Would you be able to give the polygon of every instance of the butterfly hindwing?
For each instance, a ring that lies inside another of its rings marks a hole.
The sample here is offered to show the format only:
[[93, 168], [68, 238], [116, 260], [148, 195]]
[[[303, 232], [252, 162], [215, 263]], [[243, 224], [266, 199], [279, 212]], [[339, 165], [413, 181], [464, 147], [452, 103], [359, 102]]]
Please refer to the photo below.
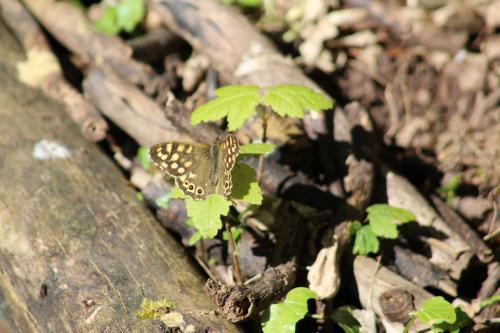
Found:
[[239, 154], [239, 144], [237, 139], [234, 135], [230, 134], [220, 143], [221, 157], [223, 161], [224, 166], [223, 181], [223, 195], [227, 197], [231, 194], [232, 186], [232, 176], [231, 172], [234, 167], [237, 158]]
[[231, 171], [236, 163], [236, 159], [239, 154], [239, 145], [238, 141], [234, 135], [229, 134], [220, 144], [222, 155], [224, 159], [225, 169]]

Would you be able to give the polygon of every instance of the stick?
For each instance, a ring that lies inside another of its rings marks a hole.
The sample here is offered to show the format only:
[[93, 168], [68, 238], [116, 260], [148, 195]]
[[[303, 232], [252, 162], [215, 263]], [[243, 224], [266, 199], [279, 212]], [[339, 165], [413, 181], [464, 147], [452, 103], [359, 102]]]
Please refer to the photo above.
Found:
[[431, 195], [431, 200], [444, 220], [449, 226], [453, 230], [467, 243], [478, 258], [480, 260], [485, 263], [490, 262], [493, 258], [493, 252], [482, 240], [468, 224], [455, 212], [450, 208], [439, 198], [435, 195]]

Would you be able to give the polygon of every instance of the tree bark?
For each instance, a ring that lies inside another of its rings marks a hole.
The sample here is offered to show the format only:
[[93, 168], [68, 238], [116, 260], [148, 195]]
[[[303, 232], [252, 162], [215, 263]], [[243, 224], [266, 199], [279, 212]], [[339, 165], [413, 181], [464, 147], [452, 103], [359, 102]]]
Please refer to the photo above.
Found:
[[[214, 315], [213, 305], [203, 291], [203, 279], [175, 240], [161, 228], [143, 204], [138, 202], [134, 192], [112, 162], [93, 145], [82, 138], [77, 128], [62, 111], [60, 107], [36, 91], [19, 83], [7, 73], [3, 64], [0, 69], [0, 225], [0, 300], [5, 299], [19, 331], [30, 332], [154, 332], [162, 326], [151, 320], [140, 320], [135, 316], [144, 297], [154, 300], [165, 299], [173, 302], [182, 319], [180, 326], [187, 328], [190, 324], [195, 331], [235, 332], [238, 328]], [[55, 143], [65, 154], [36, 150], [43, 140]]]

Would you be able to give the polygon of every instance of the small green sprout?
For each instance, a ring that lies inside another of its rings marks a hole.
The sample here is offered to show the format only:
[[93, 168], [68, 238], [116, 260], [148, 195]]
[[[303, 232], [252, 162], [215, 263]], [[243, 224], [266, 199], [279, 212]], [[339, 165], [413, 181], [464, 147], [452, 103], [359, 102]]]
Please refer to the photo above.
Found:
[[454, 308], [453, 305], [440, 296], [436, 297], [433, 297], [424, 302], [421, 308], [412, 313], [412, 317], [404, 327], [403, 333], [407, 333], [417, 318], [424, 324], [429, 324], [432, 332], [435, 333], [442, 333], [446, 332], [455, 333], [459, 333], [460, 329], [468, 325], [472, 322], [466, 313], [459, 307]]
[[94, 27], [98, 30], [109, 35], [117, 35], [121, 30], [131, 33], [136, 27], [139, 22], [141, 22], [145, 14], [145, 9], [144, 0], [120, 0], [114, 5], [106, 5], [100, 18], [94, 22]]
[[276, 332], [289, 333], [294, 333], [296, 324], [300, 320], [307, 314], [308, 310], [307, 301], [310, 299], [314, 299], [318, 296], [309, 288], [299, 287], [289, 291], [284, 301], [280, 303], [271, 305], [264, 313], [262, 317], [262, 329], [264, 333], [272, 333]]
[[378, 237], [390, 239], [394, 239], [398, 237], [398, 230], [395, 221], [401, 223], [405, 223], [416, 219], [415, 215], [403, 209], [395, 207], [392, 207], [386, 204], [376, 204], [366, 208], [368, 225], [363, 225], [358, 221], [352, 222], [349, 226], [349, 230], [350, 234], [355, 236], [353, 251], [354, 254], [366, 255], [370, 253], [378, 253], [380, 244]]

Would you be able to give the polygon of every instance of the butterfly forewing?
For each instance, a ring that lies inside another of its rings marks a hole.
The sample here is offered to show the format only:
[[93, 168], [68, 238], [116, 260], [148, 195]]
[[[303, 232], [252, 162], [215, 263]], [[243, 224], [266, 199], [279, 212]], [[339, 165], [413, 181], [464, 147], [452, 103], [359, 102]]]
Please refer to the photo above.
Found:
[[154, 164], [169, 175], [175, 178], [176, 183], [184, 194], [196, 200], [205, 199], [208, 195], [216, 193], [227, 197], [231, 192], [232, 185], [231, 176], [231, 171], [234, 166], [237, 157], [239, 153], [239, 145], [235, 136], [230, 134], [223, 141], [217, 142], [212, 146], [201, 144], [193, 144], [177, 142], [168, 142], [155, 145], [150, 150], [150, 154]]
[[209, 145], [198, 145], [176, 142], [167, 142], [155, 145], [150, 149], [150, 153], [153, 163], [168, 174], [174, 177], [181, 176], [193, 168], [196, 161], [195, 155], [202, 153], [205, 149], [208, 153]]

